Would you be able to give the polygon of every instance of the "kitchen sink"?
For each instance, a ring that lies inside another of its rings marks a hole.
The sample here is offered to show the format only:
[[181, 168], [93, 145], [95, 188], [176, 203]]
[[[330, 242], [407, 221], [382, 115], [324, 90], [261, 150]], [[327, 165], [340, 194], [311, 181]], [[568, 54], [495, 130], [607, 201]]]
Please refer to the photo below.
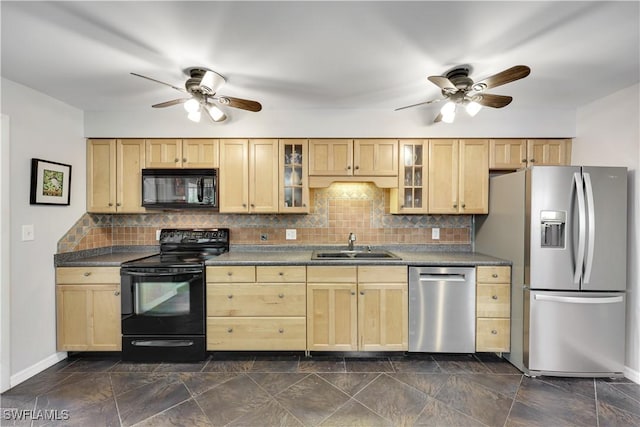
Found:
[[338, 251], [334, 250], [326, 250], [328, 251], [318, 250], [313, 252], [311, 259], [319, 260], [321, 259], [328, 260], [351, 259], [400, 259], [398, 256], [388, 251], [382, 250], [369, 251], [365, 250], [342, 250]]

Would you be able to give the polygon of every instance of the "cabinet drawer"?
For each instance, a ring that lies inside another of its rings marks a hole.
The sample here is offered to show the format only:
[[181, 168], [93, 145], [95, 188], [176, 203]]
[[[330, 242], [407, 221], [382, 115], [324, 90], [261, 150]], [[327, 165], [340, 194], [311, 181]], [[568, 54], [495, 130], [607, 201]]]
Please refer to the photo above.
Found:
[[229, 285], [208, 283], [207, 288], [207, 316], [306, 316], [306, 286], [302, 284], [237, 284]]
[[357, 283], [357, 266], [309, 266], [307, 269], [307, 283]]
[[256, 274], [257, 282], [286, 283], [291, 283], [295, 282], [302, 283], [306, 282], [306, 266], [258, 266], [256, 269]]
[[508, 352], [510, 349], [510, 319], [492, 319], [478, 318], [476, 326], [476, 351], [481, 352]]
[[490, 317], [505, 318], [510, 317], [510, 284], [494, 284], [478, 283], [476, 290], [476, 317]]
[[510, 283], [510, 279], [511, 268], [508, 266], [477, 266], [476, 279], [477, 283]]
[[255, 266], [210, 266], [206, 268], [206, 281], [212, 283], [234, 283], [238, 282], [251, 283], [255, 282]]
[[406, 266], [358, 266], [358, 283], [407, 283], [408, 279], [408, 271]]
[[56, 269], [56, 284], [93, 284], [120, 283], [120, 267], [60, 267]]
[[306, 317], [250, 317], [222, 318], [208, 317], [207, 322], [207, 350], [262, 350], [266, 351], [291, 350], [306, 350]]

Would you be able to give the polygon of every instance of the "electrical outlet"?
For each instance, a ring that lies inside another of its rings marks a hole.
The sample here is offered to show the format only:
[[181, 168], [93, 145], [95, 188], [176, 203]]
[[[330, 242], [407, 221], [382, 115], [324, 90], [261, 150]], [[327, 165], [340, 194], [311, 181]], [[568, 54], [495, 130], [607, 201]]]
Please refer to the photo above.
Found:
[[22, 241], [30, 241], [34, 240], [34, 225], [30, 224], [32, 225], [22, 225]]
[[286, 231], [285, 236], [286, 240], [296, 240], [297, 238], [297, 230], [295, 229], [286, 229]]
[[432, 228], [432, 240], [439, 240], [440, 238], [440, 229], [438, 228]]
[[161, 231], [162, 230], [158, 229], [156, 231], [156, 237], [155, 237], [158, 242], [160, 239]]
[[265, 233], [261, 233], [260, 236], [260, 240], [263, 241], [267, 241], [268, 239], [268, 235]]

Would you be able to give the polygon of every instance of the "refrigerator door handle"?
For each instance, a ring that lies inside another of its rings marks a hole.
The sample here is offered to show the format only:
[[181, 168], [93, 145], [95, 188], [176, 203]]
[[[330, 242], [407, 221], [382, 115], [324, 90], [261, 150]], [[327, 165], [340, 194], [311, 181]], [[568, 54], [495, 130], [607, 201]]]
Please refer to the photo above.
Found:
[[590, 279], [593, 262], [595, 243], [595, 213], [593, 189], [591, 178], [589, 173], [584, 173], [583, 175], [586, 193], [586, 204], [588, 212], [588, 230], [587, 251], [584, 278], [584, 283], [589, 283]]
[[591, 298], [575, 297], [563, 296], [543, 295], [535, 294], [533, 299], [540, 301], [559, 302], [566, 303], [589, 304], [601, 304], [618, 303], [623, 302], [623, 296]]
[[578, 206], [578, 225], [579, 229], [578, 234], [578, 251], [575, 265], [574, 276], [574, 284], [579, 284], [582, 276], [585, 255], [586, 235], [586, 212], [584, 190], [582, 175], [579, 171], [574, 174], [574, 181]]

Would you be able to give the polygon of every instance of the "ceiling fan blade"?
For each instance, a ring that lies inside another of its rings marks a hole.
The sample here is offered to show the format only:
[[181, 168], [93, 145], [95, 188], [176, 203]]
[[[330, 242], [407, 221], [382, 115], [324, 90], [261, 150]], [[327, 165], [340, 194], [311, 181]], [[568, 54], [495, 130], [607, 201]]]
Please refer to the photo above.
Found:
[[433, 99], [435, 100], [431, 100], [415, 104], [402, 107], [398, 108], [397, 108], [393, 111], [397, 111], [401, 110], [418, 106], [426, 104], [434, 103], [442, 100], [444, 99]]
[[193, 98], [183, 98], [179, 99], [176, 99], [152, 105], [153, 108], [162, 108], [171, 106], [184, 103]]
[[499, 86], [524, 78], [530, 74], [530, 67], [523, 65], [517, 65], [480, 81], [475, 83], [471, 88], [476, 91], [481, 91]]
[[187, 92], [186, 89], [169, 84], [152, 78], [135, 73], [132, 72], [131, 74], [135, 76], [139, 77], [165, 85], [182, 92]]
[[510, 96], [497, 95], [493, 94], [482, 93], [477, 95], [473, 97], [473, 101], [474, 101], [483, 106], [495, 108], [501, 108], [507, 105], [512, 102], [513, 98]]
[[227, 105], [231, 107], [236, 108], [242, 109], [254, 112], [259, 112], [262, 108], [260, 103], [256, 101], [224, 96], [222, 96], [217, 98], [218, 102], [219, 102], [223, 105]]
[[428, 79], [430, 81], [439, 87], [443, 90], [447, 91], [454, 92], [458, 90], [456, 86], [446, 77], [442, 76], [429, 76]]

